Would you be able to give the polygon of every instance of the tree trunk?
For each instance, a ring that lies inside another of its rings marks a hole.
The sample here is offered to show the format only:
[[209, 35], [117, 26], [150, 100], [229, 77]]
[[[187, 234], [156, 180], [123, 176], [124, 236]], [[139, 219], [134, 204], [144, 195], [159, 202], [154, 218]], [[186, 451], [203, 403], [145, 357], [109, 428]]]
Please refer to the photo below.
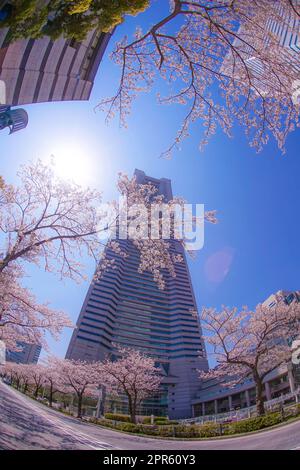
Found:
[[256, 371], [253, 375], [256, 386], [256, 407], [258, 416], [262, 416], [265, 414], [265, 410], [263, 396], [263, 382], [257, 372]]
[[50, 384], [49, 395], [49, 407], [52, 407], [53, 401], [53, 388], [52, 384]]
[[82, 416], [82, 394], [79, 394], [78, 397], [77, 415], [77, 418], [81, 418]]
[[41, 386], [36, 386], [34, 393], [34, 397], [37, 398], [40, 387]]

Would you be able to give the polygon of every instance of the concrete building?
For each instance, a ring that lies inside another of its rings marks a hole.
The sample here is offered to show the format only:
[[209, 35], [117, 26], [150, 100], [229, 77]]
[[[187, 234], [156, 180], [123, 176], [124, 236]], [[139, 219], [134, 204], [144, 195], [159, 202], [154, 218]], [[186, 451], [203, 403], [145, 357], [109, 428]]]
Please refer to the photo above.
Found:
[[6, 92], [5, 102], [0, 103], [12, 106], [35, 103], [53, 101], [88, 100], [93, 86], [95, 76], [111, 35], [91, 30], [85, 41], [79, 42], [72, 40], [60, 39], [53, 41], [48, 38], [20, 40], [11, 43], [9, 39], [9, 32], [8, 28], [1, 28], [0, 33], [0, 83], [5, 84]]
[[[291, 72], [295, 75], [295, 79], [298, 78], [300, 70], [300, 18], [294, 19], [289, 8], [285, 8], [281, 5], [277, 3], [276, 10], [276, 14], [278, 14], [278, 18], [269, 18], [264, 26], [264, 41], [266, 50], [270, 50], [274, 42], [270, 45], [270, 38], [280, 46], [279, 51], [285, 63], [289, 64], [287, 71]], [[248, 36], [245, 32], [244, 24], [241, 24], [237, 33], [237, 36], [233, 42], [233, 46], [239, 51], [240, 56], [244, 61], [251, 76], [251, 79], [257, 90], [264, 93], [271, 93], [269, 72], [264, 70], [264, 66], [259, 58], [255, 56], [252, 48], [247, 44], [248, 40]], [[230, 51], [224, 58], [221, 68], [221, 72], [227, 75], [231, 76], [235, 70], [234, 77], [238, 80], [238, 65], [233, 58]], [[300, 0], [293, 0], [295, 9], [300, 8]], [[245, 80], [245, 74], [244, 67], [241, 66], [243, 74], [241, 79]], [[244, 43], [238, 38], [244, 38]]]
[[[244, 382], [233, 387], [226, 387], [224, 380], [210, 379], [202, 382], [201, 387], [192, 403], [193, 407], [193, 416], [195, 417], [228, 412], [234, 410], [254, 406], [256, 401], [256, 395], [254, 382], [250, 379], [245, 380]], [[281, 365], [268, 373], [264, 380], [264, 397], [265, 401], [269, 401], [290, 393], [294, 393], [296, 389], [300, 388], [300, 373], [299, 366], [290, 363]], [[280, 302], [284, 302], [288, 305], [293, 302], [300, 302], [300, 291], [293, 292], [280, 290], [266, 299], [263, 304], [270, 308], [274, 307]]]
[[35, 364], [38, 362], [42, 347], [39, 345], [24, 343], [23, 342], [18, 344], [18, 347], [22, 348], [22, 351], [7, 351], [6, 354], [6, 360], [10, 362], [20, 363], [25, 364]]
[[[140, 413], [145, 414], [168, 415], [172, 418], [186, 418], [191, 416], [191, 403], [199, 387], [198, 369], [207, 370], [208, 366], [198, 315], [194, 313], [197, 309], [195, 297], [183, 248], [177, 240], [170, 240], [170, 250], [175, 254], [181, 254], [184, 261], [175, 265], [176, 273], [175, 279], [165, 272], [166, 287], [164, 291], [159, 290], [150, 272], [138, 273], [139, 254], [130, 240], [118, 240], [122, 249], [129, 255], [126, 259], [106, 249], [106, 257], [115, 259], [115, 268], [104, 273], [102, 278], [91, 284], [79, 316], [67, 353], [66, 358], [88, 360], [86, 361], [101, 360], [115, 351], [114, 344], [129, 346], [141, 350], [154, 357], [163, 377], [161, 392], [157, 398], [144, 403]], [[157, 187], [159, 194], [163, 194], [166, 202], [172, 198], [171, 181], [165, 178], [157, 179], [146, 176], [144, 172], [136, 170], [137, 182], [142, 184], [149, 182]], [[118, 408], [119, 404], [115, 402], [114, 407]]]

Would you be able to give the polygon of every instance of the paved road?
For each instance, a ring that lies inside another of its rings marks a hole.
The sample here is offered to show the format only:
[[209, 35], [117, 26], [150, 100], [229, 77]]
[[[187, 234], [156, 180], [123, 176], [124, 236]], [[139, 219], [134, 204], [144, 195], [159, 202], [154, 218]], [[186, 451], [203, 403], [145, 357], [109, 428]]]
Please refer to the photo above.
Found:
[[136, 450], [140, 449], [153, 450], [171, 450], [238, 449], [300, 449], [300, 420], [283, 427], [245, 437], [218, 440], [192, 441], [159, 440], [124, 434], [82, 422], [49, 409], [0, 382], [0, 449], [75, 449]]

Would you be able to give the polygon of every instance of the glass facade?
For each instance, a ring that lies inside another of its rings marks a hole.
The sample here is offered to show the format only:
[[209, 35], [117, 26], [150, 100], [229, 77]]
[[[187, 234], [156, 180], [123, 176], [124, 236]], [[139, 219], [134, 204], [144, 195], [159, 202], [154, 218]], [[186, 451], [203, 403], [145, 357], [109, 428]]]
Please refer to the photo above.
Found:
[[31, 363], [35, 364], [38, 362], [42, 347], [39, 345], [23, 343], [25, 342], [19, 342], [17, 347], [21, 349], [20, 351], [7, 351], [6, 356], [6, 360], [10, 362], [27, 364], [31, 364]]

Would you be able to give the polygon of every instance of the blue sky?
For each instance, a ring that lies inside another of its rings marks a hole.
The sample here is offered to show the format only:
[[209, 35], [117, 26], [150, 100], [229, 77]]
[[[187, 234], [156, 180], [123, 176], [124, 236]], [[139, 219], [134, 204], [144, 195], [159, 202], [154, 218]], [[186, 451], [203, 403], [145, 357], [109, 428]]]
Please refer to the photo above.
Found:
[[[174, 155], [172, 161], [159, 158], [177, 131], [184, 108], [179, 106], [167, 107], [156, 105], [155, 92], [138, 97], [128, 122], [128, 129], [120, 129], [116, 119], [106, 126], [103, 113], [94, 111], [94, 106], [104, 97], [114, 93], [119, 71], [109, 58], [109, 54], [118, 38], [131, 33], [136, 24], [149, 24], [161, 15], [162, 5], [161, 1], [158, 9], [158, 2], [147, 13], [129, 19], [117, 29], [99, 69], [90, 102], [76, 103], [52, 103], [27, 106], [30, 121], [27, 129], [11, 136], [3, 131], [0, 136], [1, 172], [7, 182], [15, 183], [18, 165], [38, 158], [47, 159], [53, 154], [62, 162], [57, 164], [62, 174], [66, 175], [66, 169], [72, 167], [70, 174], [74, 179], [103, 191], [103, 200], [109, 200], [117, 196], [115, 186], [118, 171], [124, 171], [130, 175], [138, 168], [155, 177], [166, 177], [172, 180], [173, 194], [182, 196], [191, 203], [204, 203], [206, 209], [217, 209], [219, 221], [218, 225], [206, 226], [204, 247], [195, 260], [189, 262], [192, 279], [199, 306], [246, 305], [252, 307], [279, 289], [299, 289], [300, 268], [299, 239], [300, 162], [299, 157], [300, 129], [290, 135], [287, 144], [287, 153], [283, 156], [272, 141], [259, 155], [248, 146], [242, 129], [235, 128], [233, 140], [218, 132], [203, 152], [198, 149], [202, 129], [199, 122], [193, 126], [190, 137]], [[49, 300], [53, 307], [65, 310], [75, 323], [88, 287], [88, 283], [76, 284], [69, 281], [62, 284], [54, 275], [43, 273], [35, 267], [28, 266], [26, 283], [42, 301]], [[71, 334], [69, 330], [64, 332], [59, 343], [49, 342], [52, 352], [61, 356], [65, 354]], [[84, 260], [87, 264], [87, 273], [90, 277], [95, 267], [92, 261]]]

